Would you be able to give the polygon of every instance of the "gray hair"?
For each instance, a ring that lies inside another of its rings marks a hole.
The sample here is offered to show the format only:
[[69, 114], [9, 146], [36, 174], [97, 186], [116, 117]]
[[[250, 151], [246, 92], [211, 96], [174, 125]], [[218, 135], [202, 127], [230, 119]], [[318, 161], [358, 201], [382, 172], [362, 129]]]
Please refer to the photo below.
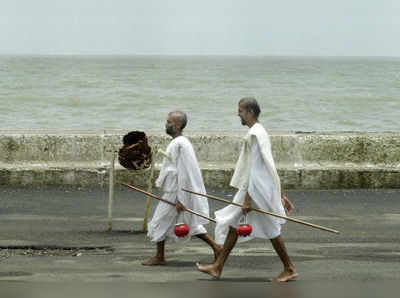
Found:
[[187, 121], [187, 117], [186, 113], [185, 113], [181, 111], [173, 111], [168, 114], [176, 116], [180, 124], [180, 129], [182, 130], [186, 127]]
[[243, 104], [245, 109], [248, 111], [252, 111], [255, 117], [257, 119], [260, 113], [261, 112], [260, 107], [257, 101], [254, 97], [245, 97], [241, 99], [240, 98], [239, 104]]

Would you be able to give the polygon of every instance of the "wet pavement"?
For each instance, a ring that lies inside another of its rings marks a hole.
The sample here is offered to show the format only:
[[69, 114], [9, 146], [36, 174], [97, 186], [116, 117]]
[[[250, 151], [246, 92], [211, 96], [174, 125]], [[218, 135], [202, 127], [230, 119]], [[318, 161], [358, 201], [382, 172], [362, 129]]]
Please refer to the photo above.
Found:
[[[216, 281], [195, 270], [195, 262], [207, 263], [213, 261], [211, 250], [198, 239], [180, 243], [167, 243], [166, 256], [168, 262], [167, 266], [149, 267], [142, 266], [141, 262], [154, 255], [155, 245], [148, 240], [142, 230], [145, 201], [142, 195], [125, 188], [117, 188], [113, 211], [113, 231], [107, 231], [107, 217], [108, 195], [107, 189], [44, 188], [40, 189], [1, 187], [0, 192], [0, 282], [120, 282], [170, 284], [215, 284], [231, 283], [264, 285], [281, 270], [281, 264], [269, 241], [253, 240], [236, 246], [226, 264], [221, 280]], [[292, 217], [341, 231], [338, 235], [289, 222], [284, 225], [283, 234], [290, 255], [299, 275], [294, 283], [298, 285], [313, 282], [359, 282], [400, 281], [400, 190], [357, 190], [315, 191], [287, 191], [287, 195], [297, 208]], [[208, 193], [231, 199], [234, 190], [210, 190]], [[223, 203], [209, 201], [212, 211], [224, 207]], [[212, 236], [214, 232], [214, 223], [206, 226]], [[150, 215], [157, 202], [152, 199]]]

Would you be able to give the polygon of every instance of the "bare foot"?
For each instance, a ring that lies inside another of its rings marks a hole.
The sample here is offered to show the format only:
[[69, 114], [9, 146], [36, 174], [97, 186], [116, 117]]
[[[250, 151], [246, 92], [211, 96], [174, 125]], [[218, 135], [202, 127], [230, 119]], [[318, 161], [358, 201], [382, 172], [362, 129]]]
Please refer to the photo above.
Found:
[[165, 265], [166, 263], [164, 258], [160, 258], [160, 257], [155, 256], [146, 261], [141, 264], [145, 266], [150, 266]]
[[211, 264], [212, 265], [201, 265], [198, 263], [196, 263], [197, 269], [201, 272], [206, 273], [210, 275], [216, 279], [219, 279], [221, 274], [221, 271], [217, 269], [215, 265]]
[[223, 250], [223, 246], [221, 245], [216, 245], [216, 249], [214, 251], [214, 262], [215, 262], [222, 251]]
[[294, 278], [298, 276], [298, 275], [294, 269], [289, 269], [291, 270], [285, 270], [272, 280], [272, 282], [287, 282], [294, 279]]

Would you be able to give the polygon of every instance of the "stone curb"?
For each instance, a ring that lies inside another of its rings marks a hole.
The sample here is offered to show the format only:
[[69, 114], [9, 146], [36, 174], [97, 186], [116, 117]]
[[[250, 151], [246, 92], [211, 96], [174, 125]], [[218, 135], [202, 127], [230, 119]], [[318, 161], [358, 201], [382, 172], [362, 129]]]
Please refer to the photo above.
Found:
[[[379, 133], [317, 133], [271, 132], [272, 149], [284, 189], [293, 189], [375, 188], [400, 188], [400, 133], [395, 132]], [[79, 132], [57, 131], [0, 131], [0, 185], [31, 186], [60, 185], [83, 187], [106, 187], [108, 183], [108, 171], [113, 150], [117, 150], [121, 145], [121, 140], [126, 131], [99, 131]], [[237, 134], [220, 132], [187, 134], [192, 142], [201, 165], [204, 180], [207, 187], [214, 188], [226, 188], [229, 183], [241, 145], [243, 133]], [[123, 169], [116, 163], [116, 180], [142, 186], [147, 185], [147, 174], [137, 173]], [[170, 139], [162, 132], [150, 132], [148, 136], [151, 147], [165, 149]], [[157, 156], [156, 177], [162, 157]]]

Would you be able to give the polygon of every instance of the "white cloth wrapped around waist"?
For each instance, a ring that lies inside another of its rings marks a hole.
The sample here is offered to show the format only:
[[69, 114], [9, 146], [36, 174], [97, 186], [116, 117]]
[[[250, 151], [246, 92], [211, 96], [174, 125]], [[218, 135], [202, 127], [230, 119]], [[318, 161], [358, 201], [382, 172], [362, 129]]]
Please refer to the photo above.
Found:
[[[199, 234], [204, 234], [208, 231], [201, 225], [193, 223], [192, 216], [196, 216], [186, 212], [181, 212], [179, 215], [175, 207], [164, 202], [160, 202], [157, 206], [152, 219], [149, 223], [148, 228], [148, 232], [147, 236], [154, 242], [158, 242], [166, 240], [167, 238], [174, 241], [178, 241], [180, 239], [184, 240], [188, 240], [192, 236]], [[179, 223], [186, 223], [189, 227], [189, 235], [183, 239], [177, 237], [174, 233], [174, 226]], [[176, 203], [176, 193], [164, 193], [162, 197], [167, 200], [171, 202]]]
[[[163, 190], [163, 198], [175, 204], [178, 200], [187, 208], [209, 217], [209, 211], [207, 199], [200, 197], [196, 198], [181, 190], [183, 188], [188, 188], [205, 194], [205, 190], [201, 174], [193, 148], [190, 142], [186, 137], [180, 136], [172, 140], [168, 146], [166, 152], [158, 179], [156, 181], [156, 186]], [[175, 207], [161, 201], [156, 208], [152, 219], [149, 225], [149, 230], [148, 235], [152, 241], [161, 241], [167, 238], [177, 239], [173, 232], [175, 224], [180, 221], [188, 225], [190, 230], [189, 234], [194, 235], [206, 233], [206, 231], [202, 225], [208, 223], [208, 220], [202, 218], [187, 212], [181, 212], [179, 218]]]
[[[281, 227], [274, 217], [266, 215], [253, 211], [252, 211], [247, 214], [246, 222], [252, 226], [252, 234], [246, 237], [239, 237], [238, 242], [245, 242], [255, 238], [272, 239], [280, 235], [281, 231]], [[236, 228], [241, 222], [244, 216], [241, 207], [231, 205], [226, 206], [226, 207], [215, 212], [216, 225], [215, 230], [215, 241], [219, 244], [223, 244], [229, 231], [229, 227]], [[240, 204], [243, 204], [247, 190], [239, 190], [235, 195], [233, 201]], [[260, 208], [253, 203], [253, 207]]]
[[[250, 147], [243, 153], [249, 156], [243, 157], [249, 164], [238, 168], [235, 171], [241, 168], [246, 168], [245, 175], [248, 175], [248, 181], [240, 180], [236, 180], [248, 187], [241, 187], [234, 196], [233, 201], [240, 204], [243, 204], [247, 191], [252, 199], [251, 204], [253, 207], [281, 215], [286, 215], [280, 199], [280, 187], [276, 184], [280, 181], [276, 176], [275, 171], [271, 171], [271, 167], [263, 154], [257, 138], [253, 137]], [[247, 223], [251, 225], [253, 230], [250, 236], [246, 237], [239, 237], [238, 242], [244, 242], [255, 238], [272, 239], [280, 235], [281, 228], [281, 224], [285, 223], [285, 220], [253, 211], [247, 214]], [[229, 226], [236, 227], [243, 216], [241, 208], [233, 205], [228, 206], [215, 212], [216, 220], [215, 237], [217, 243], [222, 244], [225, 240], [227, 234], [229, 230]], [[240, 177], [240, 173], [236, 173], [236, 177]]]

